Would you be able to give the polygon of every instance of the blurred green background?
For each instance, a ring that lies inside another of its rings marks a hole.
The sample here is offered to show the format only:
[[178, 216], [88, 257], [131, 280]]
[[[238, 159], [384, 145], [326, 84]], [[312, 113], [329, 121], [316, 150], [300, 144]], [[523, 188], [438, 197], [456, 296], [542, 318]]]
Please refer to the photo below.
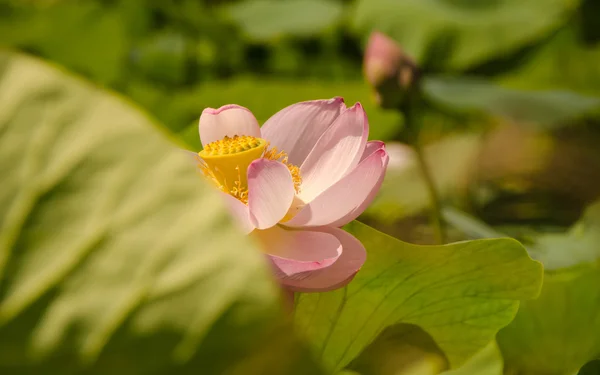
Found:
[[[593, 0], [249, 0], [241, 1], [157, 0], [0, 0], [0, 46], [44, 58], [105, 88], [114, 90], [147, 110], [190, 149], [200, 149], [196, 123], [203, 108], [235, 103], [249, 107], [261, 122], [285, 106], [303, 100], [343, 96], [348, 104], [361, 100], [370, 118], [371, 138], [403, 143], [402, 114], [378, 108], [361, 74], [364, 46], [371, 31], [377, 29], [396, 39], [423, 71], [424, 108], [419, 117], [420, 139], [425, 145], [431, 170], [446, 207], [445, 213], [451, 240], [510, 235], [522, 241], [533, 256], [545, 264], [549, 281], [540, 300], [527, 303], [512, 327], [501, 332], [498, 340], [504, 356], [516, 370], [510, 374], [563, 374], [600, 355], [600, 299], [590, 290], [597, 290], [600, 253], [600, 214], [593, 204], [600, 194], [600, 2]], [[427, 215], [428, 197], [419, 171], [411, 158], [410, 164], [392, 163], [380, 195], [361, 220], [403, 240], [416, 243], [433, 243]], [[564, 353], [564, 341], [574, 349], [560, 365], [544, 363], [550, 353]], [[561, 323], [570, 319], [581, 319], [579, 329], [563, 329]], [[562, 312], [543, 321], [540, 316], [549, 306]], [[600, 374], [597, 361], [583, 369], [581, 374]], [[358, 367], [377, 373], [367, 362]], [[510, 344], [512, 338], [524, 345]]]
[[102, 85], [117, 90], [143, 106], [192, 145], [199, 147], [198, 137], [193, 125], [204, 107], [221, 105], [232, 102], [249, 106], [262, 122], [282, 107], [301, 100], [344, 95], [349, 100], [369, 102], [369, 94], [361, 79], [361, 35], [349, 31], [348, 12], [353, 4], [348, 2], [310, 0], [292, 1], [259, 1], [255, 2], [131, 0], [115, 1], [3, 1], [1, 1], [0, 42], [52, 60]]
[[600, 86], [597, 42], [598, 34], [593, 15], [598, 13], [594, 1], [577, 2], [573, 0], [417, 1], [366, 0], [358, 1], [310, 0], [209, 1], [189, 0], [123, 0], [53, 1], [1, 0], [0, 5], [0, 43], [49, 59], [102, 85], [117, 90], [143, 106], [193, 146], [200, 146], [193, 125], [204, 107], [233, 102], [249, 106], [262, 122], [281, 107], [301, 100], [342, 95], [350, 102], [360, 100], [368, 107], [374, 139], [391, 139], [397, 122], [396, 114], [382, 113], [373, 106], [370, 94], [361, 77], [362, 49], [369, 33], [374, 27], [395, 37], [428, 73], [466, 74], [492, 78], [512, 87], [531, 89], [566, 89], [594, 95]]
[[[192, 146], [200, 147], [194, 125], [203, 107], [233, 102], [248, 106], [262, 122], [283, 106], [302, 100], [339, 95], [351, 102], [359, 100], [365, 104], [372, 124], [372, 138], [388, 140], [394, 137], [398, 120], [396, 114], [379, 111], [373, 104], [370, 93], [361, 76], [362, 52], [370, 30], [377, 29], [394, 37], [419, 63], [425, 72], [484, 77], [503, 83], [506, 88], [568, 90], [591, 96], [600, 90], [600, 50], [597, 44], [600, 33], [594, 21], [599, 9], [595, 1], [559, 0], [504, 0], [482, 1], [440, 0], [366, 0], [348, 1], [326, 0], [253, 0], [248, 1], [152, 0], [30, 0], [1, 0], [0, 5], [0, 43], [51, 60], [101, 85], [118, 91], [144, 107]], [[524, 111], [522, 97], [504, 103], [491, 92], [487, 102], [474, 104], [513, 115]], [[582, 112], [590, 108], [583, 97], [562, 98]], [[536, 103], [538, 113], [544, 112], [544, 103]], [[465, 88], [451, 88], [465, 95]]]
[[[465, 112], [501, 114], [527, 120], [542, 118], [543, 123], [568, 122], [598, 106], [588, 97], [600, 91], [599, 46], [600, 31], [595, 22], [599, 6], [592, 0], [504, 0], [482, 1], [440, 0], [355, 0], [252, 0], [248, 1], [152, 0], [1, 0], [0, 5], [0, 43], [51, 60], [103, 86], [116, 90], [145, 108], [192, 147], [199, 148], [195, 124], [203, 107], [233, 103], [249, 106], [262, 122], [282, 107], [298, 101], [340, 95], [349, 102], [362, 101], [370, 115], [372, 139], [392, 140], [397, 134], [399, 115], [377, 109], [361, 74], [363, 47], [371, 30], [377, 29], [395, 37], [428, 75], [437, 74], [489, 79], [501, 83], [503, 91], [488, 91], [474, 98], [469, 82], [451, 82], [450, 87], [433, 86], [432, 95], [456, 101], [441, 104], [442, 110], [461, 108], [461, 116], [440, 116], [437, 110], [426, 124], [434, 140], [440, 129], [456, 130], [457, 125], [479, 129], [488, 124], [481, 117], [463, 116]], [[516, 88], [530, 90], [546, 89], [562, 91], [531, 98], [509, 91]]]

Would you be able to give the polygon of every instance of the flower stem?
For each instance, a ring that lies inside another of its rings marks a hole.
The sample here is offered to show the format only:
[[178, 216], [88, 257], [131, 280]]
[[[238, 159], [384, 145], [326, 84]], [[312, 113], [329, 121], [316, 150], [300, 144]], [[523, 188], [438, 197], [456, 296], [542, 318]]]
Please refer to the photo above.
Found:
[[295, 306], [295, 293], [292, 291], [284, 287], [281, 288], [282, 293], [282, 297], [285, 311], [290, 314], [293, 314]]
[[423, 149], [417, 140], [413, 145], [419, 166], [429, 193], [431, 206], [431, 218], [432, 224], [438, 244], [444, 244], [446, 240], [444, 224], [442, 219], [440, 199], [430, 170], [427, 163], [423, 150]]
[[418, 136], [419, 130], [418, 126], [415, 121], [413, 108], [409, 105], [402, 109], [404, 116], [404, 126], [409, 135], [411, 145], [415, 151], [419, 168], [422, 174], [429, 196], [431, 207], [431, 224], [433, 228], [437, 244], [444, 244], [446, 240], [444, 224], [442, 217], [440, 200], [431, 171], [427, 162], [426, 157]]

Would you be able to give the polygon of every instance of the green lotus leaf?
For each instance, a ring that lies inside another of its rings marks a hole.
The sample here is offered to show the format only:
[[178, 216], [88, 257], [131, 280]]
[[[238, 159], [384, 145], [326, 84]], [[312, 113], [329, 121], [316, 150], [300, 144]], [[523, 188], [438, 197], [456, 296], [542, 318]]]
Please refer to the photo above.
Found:
[[387, 328], [400, 324], [411, 324], [419, 327], [429, 335], [446, 356], [452, 369], [459, 367], [489, 344], [500, 329], [510, 323], [517, 312], [519, 301], [534, 298], [538, 295], [542, 279], [542, 266], [528, 256], [522, 245], [511, 239], [496, 239], [469, 241], [440, 246], [421, 246], [405, 243], [381, 233], [361, 223], [355, 222], [345, 227], [365, 244], [368, 254], [367, 261], [354, 280], [345, 289], [319, 294], [301, 294], [297, 302], [295, 317], [299, 333], [306, 337], [312, 345], [313, 351], [332, 370], [342, 370]]
[[278, 291], [261, 252], [234, 228], [213, 187], [202, 182], [184, 153], [161, 133], [155, 123], [127, 102], [37, 60], [8, 52], [0, 52], [0, 168], [2, 175], [0, 193], [0, 374], [149, 374], [161, 373], [196, 374], [200, 371], [211, 374], [320, 374], [319, 367], [291, 332], [290, 319], [282, 316]]

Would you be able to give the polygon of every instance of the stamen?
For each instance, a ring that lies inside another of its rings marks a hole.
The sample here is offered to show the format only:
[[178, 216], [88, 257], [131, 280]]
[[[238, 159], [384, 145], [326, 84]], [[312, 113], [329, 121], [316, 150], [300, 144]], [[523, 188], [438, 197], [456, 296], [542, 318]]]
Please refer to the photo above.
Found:
[[279, 150], [275, 147], [269, 148], [269, 143], [263, 139], [250, 136], [240, 136], [236, 135], [232, 137], [227, 136], [220, 140], [209, 143], [197, 154], [200, 158], [198, 165], [203, 174], [217, 186], [220, 190], [233, 196], [247, 205], [248, 200], [247, 167], [255, 160], [261, 158], [278, 161], [286, 165], [292, 176], [296, 193], [300, 192], [302, 180], [299, 167], [289, 163], [287, 153]]
[[225, 136], [224, 139], [212, 142], [206, 145], [200, 155], [202, 157], [216, 157], [236, 154], [258, 148], [260, 148], [267, 143], [263, 139], [245, 135], [241, 136], [236, 135], [232, 137]]
[[271, 160], [275, 160], [279, 161], [287, 166], [292, 176], [296, 193], [299, 194], [301, 186], [302, 180], [299, 167], [288, 162], [288, 154], [284, 151], [280, 151], [275, 147], [269, 148], [270, 143], [267, 142], [267, 149], [262, 157]]

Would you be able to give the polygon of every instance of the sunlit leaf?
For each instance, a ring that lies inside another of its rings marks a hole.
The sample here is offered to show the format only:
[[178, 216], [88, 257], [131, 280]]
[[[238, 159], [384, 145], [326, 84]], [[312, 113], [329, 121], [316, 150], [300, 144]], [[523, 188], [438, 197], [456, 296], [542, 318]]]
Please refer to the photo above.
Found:
[[398, 324], [413, 324], [423, 329], [446, 355], [452, 367], [457, 367], [488, 345], [498, 331], [512, 320], [522, 299], [536, 298], [541, 284], [542, 268], [540, 263], [532, 261], [519, 243], [511, 239], [498, 239], [463, 242], [442, 246], [421, 246], [408, 244], [383, 234], [367, 226], [356, 222], [346, 227], [366, 246], [368, 254], [367, 261], [352, 283], [342, 290], [319, 294], [302, 294], [297, 304], [295, 317], [299, 329], [312, 343], [313, 350], [330, 369], [338, 370], [346, 366], [387, 327]]
[[296, 342], [280, 312], [278, 292], [260, 252], [233, 227], [213, 188], [204, 184], [180, 149], [168, 141], [149, 118], [120, 99], [31, 58], [2, 52], [0, 58], [0, 168], [3, 177], [0, 193], [0, 374], [155, 374], [162, 373], [195, 374], [310, 374], [320, 371]]
[[288, 0], [284, 1], [270, 0], [247, 0], [227, 7], [227, 12], [230, 16], [251, 39], [258, 40], [266, 40], [286, 35], [305, 36], [315, 35], [334, 25], [339, 21], [343, 8], [339, 2], [328, 0]]
[[534, 0], [526, 1], [516, 0], [474, 1], [454, 0], [359, 0], [354, 13], [354, 23], [360, 30], [365, 32], [375, 28], [392, 36], [418, 61], [437, 64], [441, 68], [462, 69], [502, 55], [542, 38], [565, 21], [577, 2], [570, 0]]
[[451, 370], [441, 373], [444, 375], [503, 375], [503, 358], [496, 342], [497, 341], [492, 341], [482, 350], [461, 367], [455, 370]]
[[[582, 218], [564, 233], [539, 233], [532, 228], [528, 230], [523, 226], [522, 231], [529, 233], [527, 242], [532, 242], [527, 247], [530, 254], [533, 258], [543, 263], [546, 271], [559, 270], [586, 263], [593, 263], [600, 259], [600, 203], [595, 203], [587, 209]], [[458, 210], [449, 207], [443, 209], [443, 216], [450, 224], [460, 230], [471, 238], [498, 238], [507, 236], [478, 219]]]
[[498, 341], [504, 357], [506, 370], [520, 373], [573, 374], [587, 362], [600, 357], [600, 287], [600, 266], [591, 266], [579, 267], [575, 270], [568, 270], [546, 273], [541, 295], [537, 300], [523, 302], [515, 319], [509, 326], [499, 332]]
[[537, 91], [512, 89], [500, 86], [491, 82], [470, 78], [460, 78], [430, 77], [424, 81], [424, 91], [428, 98], [435, 103], [453, 111], [472, 112], [491, 115], [525, 124], [548, 126], [560, 124], [565, 121], [580, 117], [600, 109], [600, 97], [586, 96], [570, 91]]
[[498, 342], [506, 362], [506, 370], [518, 373], [542, 373], [569, 374], [574, 373], [587, 362], [600, 357], [600, 287], [600, 202], [590, 207], [580, 221], [564, 234], [543, 234], [534, 239], [534, 244], [529, 246], [532, 257], [541, 261], [546, 269], [542, 291], [539, 299], [523, 302], [514, 321], [498, 333]]

